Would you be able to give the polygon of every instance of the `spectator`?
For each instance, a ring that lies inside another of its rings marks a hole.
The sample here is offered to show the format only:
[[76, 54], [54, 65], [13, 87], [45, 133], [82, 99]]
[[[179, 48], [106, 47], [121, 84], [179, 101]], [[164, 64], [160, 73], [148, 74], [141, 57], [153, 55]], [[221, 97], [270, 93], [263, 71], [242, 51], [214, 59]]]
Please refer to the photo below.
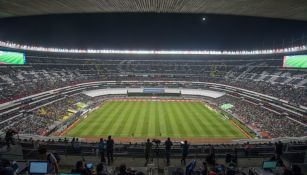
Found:
[[73, 138], [71, 142], [71, 146], [73, 151], [76, 152], [77, 152], [75, 146], [75, 138]]
[[277, 156], [277, 159], [279, 159], [283, 152], [283, 144], [280, 140], [278, 143], [275, 143], [275, 152]]
[[12, 166], [9, 160], [3, 159], [2, 158], [0, 165], [0, 175], [15, 175], [16, 173], [16, 171]]
[[230, 103], [237, 107], [227, 110], [227, 111], [236, 117], [240, 119], [244, 124], [249, 126], [257, 130], [269, 133], [269, 138], [271, 137], [275, 138], [276, 137], [297, 137], [301, 136], [304, 132], [304, 126], [288, 118], [282, 114], [278, 114], [274, 112], [268, 110], [264, 108], [260, 105], [256, 105], [251, 103], [244, 99], [226, 95], [222, 97], [215, 100], [218, 106], [226, 103]]
[[13, 136], [18, 133], [14, 130], [12, 129], [8, 129], [10, 130], [7, 130], [5, 137], [5, 139], [8, 151], [10, 148], [10, 144], [11, 144], [15, 145], [14, 144]]
[[244, 149], [245, 157], [248, 157], [250, 152], [250, 145], [248, 141], [244, 146]]
[[112, 138], [110, 137], [112, 136], [108, 136], [108, 139], [106, 145], [107, 152], [108, 164], [109, 166], [112, 162], [113, 164], [113, 156], [114, 142]]
[[105, 163], [105, 156], [104, 153], [105, 155], [105, 150], [106, 144], [104, 140], [102, 139], [104, 138], [100, 138], [100, 141], [98, 145], [98, 148], [100, 156], [100, 162], [101, 162]]
[[204, 162], [202, 162], [202, 165], [200, 169], [200, 174], [203, 175], [207, 175], [208, 173], [208, 168], [206, 163]]
[[209, 154], [207, 158], [207, 161], [209, 165], [215, 165], [215, 149], [213, 145], [212, 144], [209, 148]]
[[182, 155], [181, 164], [186, 165], [186, 157], [188, 156], [189, 150], [189, 145], [186, 139], [183, 144], [181, 144]]
[[170, 139], [169, 136], [165, 142], [165, 151], [167, 163], [167, 165], [170, 165], [170, 158], [171, 152], [171, 148], [173, 144]]
[[75, 140], [75, 144], [74, 145], [76, 150], [80, 152], [81, 148], [81, 143], [77, 137]]
[[80, 160], [76, 162], [75, 168], [71, 170], [71, 173], [77, 173], [83, 175], [89, 175], [92, 173], [86, 168], [85, 167], [84, 162], [81, 160]]
[[149, 160], [152, 150], [152, 142], [151, 144], [150, 139], [147, 139], [147, 142], [145, 143], [145, 147], [144, 151], [145, 155], [145, 166], [147, 166]]
[[50, 152], [48, 152], [46, 147], [44, 146], [40, 146], [40, 147], [38, 151], [41, 156], [42, 159], [47, 161], [48, 163], [48, 173], [52, 174], [53, 173], [58, 173], [59, 171], [58, 161], [54, 154]]
[[208, 175], [217, 175], [217, 173], [215, 167], [211, 167]]

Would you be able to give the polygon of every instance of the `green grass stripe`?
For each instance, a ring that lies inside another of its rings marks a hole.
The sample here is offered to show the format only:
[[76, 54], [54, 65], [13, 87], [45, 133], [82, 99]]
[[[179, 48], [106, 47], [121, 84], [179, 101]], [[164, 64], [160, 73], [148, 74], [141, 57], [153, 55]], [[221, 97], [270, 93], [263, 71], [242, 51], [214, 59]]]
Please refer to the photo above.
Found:
[[201, 104], [200, 103], [195, 106], [201, 111], [203, 111], [209, 116], [207, 117], [206, 118], [208, 123], [210, 123], [209, 126], [211, 127], [209, 127], [214, 134], [215, 137], [220, 137], [229, 135], [228, 131], [223, 127], [221, 127], [222, 121], [222, 120], [218, 115], [217, 117], [216, 113], [212, 113], [211, 110], [210, 110]]
[[117, 128], [121, 123], [121, 122], [127, 113], [130, 109], [129, 108], [132, 104], [133, 103], [120, 102], [122, 105], [116, 109], [114, 110], [118, 110], [114, 116], [113, 116], [111, 121], [110, 122], [106, 127], [105, 130], [109, 131], [110, 135], [112, 135], [117, 136], [115, 132]]
[[210, 123], [206, 120], [207, 116], [208, 115], [204, 116], [204, 115], [201, 111], [197, 109], [195, 103], [190, 103], [188, 104], [187, 104], [190, 109], [190, 111], [193, 115], [194, 113], [195, 118], [199, 124], [202, 131], [202, 132], [201, 136], [206, 137], [213, 137], [214, 135], [213, 131], [209, 128]]
[[158, 115], [157, 113], [159, 120], [159, 125], [162, 136], [162, 137], [166, 137], [173, 133], [172, 128], [167, 126], [168, 122], [166, 119], [166, 116], [163, 103], [157, 103], [157, 105]]
[[102, 109], [102, 111], [99, 110], [89, 117], [91, 117], [91, 120], [86, 121], [90, 127], [84, 129], [84, 131], [85, 132], [81, 133], [87, 136], [95, 136], [97, 132], [97, 135], [100, 135], [101, 131], [101, 127], [107, 120], [109, 116], [108, 115], [109, 112], [113, 110], [113, 107], [117, 106], [111, 102], [107, 102], [106, 104], [112, 104], [110, 105], [103, 105], [103, 107], [99, 109]]
[[90, 124], [95, 122], [97, 119], [96, 115], [97, 116], [101, 113], [102, 115], [102, 111], [107, 112], [109, 108], [113, 106], [116, 104], [107, 102], [104, 104], [98, 109], [87, 115], [89, 116], [85, 119], [81, 119], [81, 120], [78, 125], [71, 129], [68, 133], [69, 136], [78, 136], [83, 135], [85, 129], [86, 131], [90, 126], [91, 128]]
[[158, 108], [158, 103], [160, 102], [155, 102], [154, 105], [154, 112], [155, 116], [154, 114], [155, 119], [154, 117], [155, 121], [154, 119], [155, 125], [155, 132], [154, 136], [160, 136], [161, 134], [160, 124], [160, 120]]
[[173, 134], [169, 136], [171, 137], [182, 137], [181, 129], [179, 125], [178, 124], [177, 119], [174, 115], [174, 112], [171, 103], [173, 102], [165, 102], [166, 117], [168, 118], [169, 122], [167, 123], [167, 127], [172, 127], [174, 132], [173, 133]]
[[[128, 103], [122, 110], [121, 114], [120, 114], [118, 119], [115, 123], [112, 129], [111, 130], [114, 136], [130, 136], [128, 132], [127, 131], [129, 130], [124, 130], [125, 125], [126, 126], [131, 127], [132, 123], [129, 123], [127, 122], [129, 118], [133, 118], [130, 116], [132, 116], [136, 113], [137, 109], [136, 107], [135, 109], [136, 103]], [[125, 134], [120, 134], [123, 133]]]
[[173, 118], [175, 118], [175, 120], [177, 124], [177, 125], [180, 129], [180, 133], [183, 137], [187, 137], [191, 133], [189, 129], [189, 126], [188, 126], [190, 123], [189, 116], [185, 116], [184, 114], [180, 112], [180, 108], [182, 108], [178, 105], [181, 103], [184, 103], [182, 102], [171, 102], [170, 106], [171, 106], [174, 116], [173, 114]]
[[236, 137], [236, 136], [239, 132], [235, 130], [232, 130], [232, 128], [230, 124], [229, 124], [227, 120], [223, 120], [217, 113], [207, 108], [201, 104], [198, 104], [197, 107], [201, 110], [206, 111], [207, 114], [209, 114], [208, 120], [212, 121], [210, 126], [214, 127], [217, 134], [216, 135], [220, 137], [222, 136], [227, 137]]
[[142, 104], [140, 108], [139, 109], [140, 113], [139, 111], [140, 115], [138, 116], [138, 120], [136, 124], [135, 122], [136, 127], [134, 133], [135, 133], [135, 137], [143, 137], [143, 124], [145, 119], [146, 111], [147, 102], [142, 102]]
[[179, 103], [179, 112], [185, 116], [185, 120], [182, 122], [187, 122], [189, 130], [189, 134], [193, 136], [193, 135], [200, 136], [201, 136], [201, 126], [199, 122], [199, 120], [197, 120], [197, 114], [196, 114], [193, 112], [191, 112], [190, 105], [189, 105], [185, 103]]
[[150, 109], [149, 107], [151, 102], [146, 101], [146, 103], [145, 101], [146, 105], [144, 109], [145, 111], [143, 118], [144, 118], [142, 125], [143, 126], [142, 129], [142, 135], [143, 137], [147, 137], [148, 135], [148, 128], [150, 124], [149, 120], [150, 116], [149, 113], [150, 115]]
[[106, 136], [106, 134], [103, 134], [104, 128], [104, 124], [111, 118], [110, 115], [118, 105], [118, 103], [108, 102], [109, 103], [114, 104], [115, 105], [111, 105], [105, 108], [102, 112], [97, 115], [96, 114], [97, 120], [95, 121], [93, 121], [93, 127], [96, 127], [96, 129], [92, 128], [93, 129], [89, 130], [90, 135], [97, 136]]
[[142, 107], [142, 102], [136, 102], [136, 106], [134, 107], [136, 107], [135, 111], [136, 111], [135, 115], [131, 117], [131, 126], [127, 127], [130, 129], [128, 131], [131, 136], [133, 134], [135, 138], [136, 135], [134, 134], [138, 131], [135, 130], [137, 130], [137, 126], [138, 126], [142, 110], [140, 110]]
[[215, 115], [221, 126], [220, 127], [224, 128], [224, 132], [225, 130], [229, 136], [233, 135], [234, 136], [239, 136], [243, 133], [239, 132], [239, 130], [231, 124], [230, 125], [229, 120], [223, 120], [221, 114], [215, 112], [207, 108], [208, 111], [212, 116]]
[[104, 122], [102, 123], [98, 122], [94, 122], [94, 127], [84, 132], [89, 136], [95, 136], [96, 131], [100, 131], [99, 133], [104, 136], [111, 135], [110, 130], [113, 126], [114, 121], [118, 118], [117, 117], [121, 112], [121, 107], [124, 106], [124, 103], [120, 102], [110, 102], [115, 104], [114, 106], [110, 107], [110, 110], [99, 117], [105, 116]]
[[175, 131], [178, 131], [178, 129], [176, 125], [174, 125], [173, 117], [171, 116], [172, 114], [171, 115], [171, 110], [169, 106], [169, 103], [166, 102], [162, 104], [164, 105], [162, 106], [164, 111], [165, 111], [165, 123], [167, 130], [165, 131], [167, 131], [166, 135], [169, 137], [173, 137], [175, 135]]
[[136, 127], [136, 125], [138, 118], [137, 116], [139, 116], [140, 110], [138, 110], [141, 106], [141, 102], [136, 102], [134, 103], [133, 104], [132, 109], [132, 113], [128, 116], [127, 117], [127, 121], [126, 119], [125, 124], [126, 125], [122, 126], [121, 132], [118, 134], [121, 136], [125, 136], [125, 135], [130, 137], [130, 136], [134, 135], [134, 131]]
[[147, 137], [152, 137], [156, 136], [155, 133], [155, 115], [154, 106], [155, 102], [149, 102], [149, 106], [148, 110], [149, 112], [147, 116], [148, 116], [149, 126], [148, 124], [147, 133]]

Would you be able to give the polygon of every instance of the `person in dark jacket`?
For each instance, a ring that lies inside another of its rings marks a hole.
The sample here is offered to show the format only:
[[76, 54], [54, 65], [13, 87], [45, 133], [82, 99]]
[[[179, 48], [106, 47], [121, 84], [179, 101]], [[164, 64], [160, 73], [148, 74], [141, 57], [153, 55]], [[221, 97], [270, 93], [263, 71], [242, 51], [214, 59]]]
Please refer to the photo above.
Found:
[[145, 157], [146, 163], [145, 161], [145, 166], [147, 166], [149, 160], [152, 150], [152, 142], [150, 142], [150, 139], [147, 139], [147, 142], [145, 143], [145, 147], [144, 154], [145, 152]]
[[74, 151], [75, 154], [77, 151], [75, 147], [75, 141], [76, 141], [74, 137], [71, 142], [71, 146], [73, 151]]
[[200, 174], [203, 175], [207, 175], [208, 173], [208, 167], [206, 163], [204, 162], [202, 162], [202, 166], [200, 170]]
[[91, 175], [91, 172], [86, 168], [85, 167], [84, 163], [81, 159], [80, 161], [77, 161], [74, 169], [71, 170], [71, 173], [77, 173], [83, 175]]
[[165, 151], [167, 163], [167, 165], [170, 165], [170, 158], [171, 152], [171, 148], [173, 144], [170, 139], [169, 137], [165, 142]]
[[280, 157], [283, 153], [283, 144], [280, 140], [278, 143], [275, 143], [275, 152], [277, 156], [278, 160]]
[[188, 156], [189, 150], [189, 143], [188, 145], [187, 140], [185, 140], [183, 144], [181, 146], [182, 151], [182, 155], [181, 164], [186, 165], [186, 157]]
[[10, 130], [7, 130], [5, 137], [6, 144], [7, 146], [7, 150], [11, 149], [10, 148], [10, 144], [11, 144], [15, 145], [14, 144], [13, 136], [18, 133], [14, 130], [12, 129], [8, 129]]
[[113, 163], [113, 156], [114, 142], [112, 138], [110, 137], [112, 136], [108, 136], [108, 139], [106, 143], [106, 148], [108, 161], [108, 165], [111, 165], [109, 164]]

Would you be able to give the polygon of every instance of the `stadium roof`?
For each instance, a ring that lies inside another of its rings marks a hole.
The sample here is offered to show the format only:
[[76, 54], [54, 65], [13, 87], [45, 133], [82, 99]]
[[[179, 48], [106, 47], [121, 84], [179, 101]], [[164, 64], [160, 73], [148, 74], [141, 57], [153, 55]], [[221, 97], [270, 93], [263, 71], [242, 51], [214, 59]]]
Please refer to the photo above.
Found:
[[139, 12], [170, 13], [187, 13], [210, 14], [217, 14], [236, 15], [275, 18], [299, 20], [307, 21], [307, 0], [0, 0], [0, 18], [24, 16], [39, 15], [73, 13], [90, 13], [129, 12]]

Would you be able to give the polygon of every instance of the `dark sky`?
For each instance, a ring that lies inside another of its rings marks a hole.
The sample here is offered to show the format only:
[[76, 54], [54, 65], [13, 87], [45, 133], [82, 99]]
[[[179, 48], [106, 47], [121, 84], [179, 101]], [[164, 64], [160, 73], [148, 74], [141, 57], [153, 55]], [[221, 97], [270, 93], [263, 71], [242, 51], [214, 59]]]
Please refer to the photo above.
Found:
[[[194, 15], [172, 14], [116, 14], [87, 14], [57, 15], [24, 17], [0, 19], [0, 40], [7, 40], [19, 43], [33, 45], [40, 45], [48, 47], [83, 48], [140, 49], [188, 49], [192, 50], [203, 49], [224, 49], [228, 50], [239, 49], [272, 48], [274, 43], [281, 45], [282, 41], [286, 40], [288, 44], [294, 38], [302, 38], [303, 35], [307, 36], [307, 22], [260, 18], [234, 16], [212, 15]], [[202, 21], [202, 17], [206, 17], [206, 21]]]

